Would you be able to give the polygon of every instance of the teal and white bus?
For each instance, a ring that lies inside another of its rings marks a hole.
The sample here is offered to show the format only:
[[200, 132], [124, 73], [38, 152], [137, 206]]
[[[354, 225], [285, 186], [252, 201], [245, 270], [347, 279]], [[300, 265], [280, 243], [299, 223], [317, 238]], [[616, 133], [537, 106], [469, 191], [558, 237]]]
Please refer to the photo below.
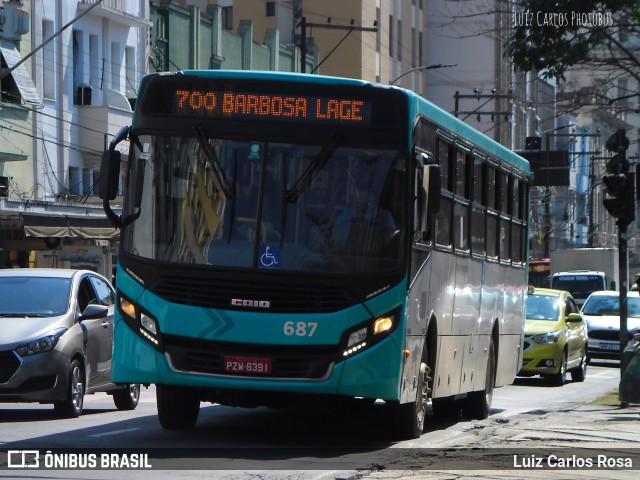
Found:
[[[183, 429], [195, 426], [201, 401], [238, 406], [282, 406], [320, 399], [374, 403], [391, 416], [403, 438], [420, 437], [430, 403], [436, 415], [487, 418], [494, 388], [512, 382], [520, 368], [527, 272], [528, 196], [531, 173], [528, 162], [409, 90], [357, 80], [287, 73], [244, 71], [186, 71], [145, 76], [141, 83], [132, 126], [121, 129], [103, 156], [100, 191], [108, 218], [121, 229], [112, 370], [114, 382], [156, 385], [159, 421], [165, 429]], [[121, 212], [113, 206], [122, 176], [124, 193]], [[125, 140], [130, 141], [124, 157], [116, 146]]]

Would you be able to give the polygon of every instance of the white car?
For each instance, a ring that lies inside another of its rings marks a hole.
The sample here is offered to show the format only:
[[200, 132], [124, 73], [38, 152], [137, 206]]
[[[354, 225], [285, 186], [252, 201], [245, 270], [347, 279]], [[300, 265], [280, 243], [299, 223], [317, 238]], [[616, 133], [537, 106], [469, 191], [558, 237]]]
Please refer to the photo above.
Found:
[[[589, 296], [582, 308], [581, 312], [584, 319], [587, 323], [588, 335], [588, 358], [609, 358], [620, 359], [620, 312], [619, 291], [596, 291]], [[627, 321], [628, 339], [632, 339], [634, 333], [640, 332], [640, 292], [631, 290], [627, 295]]]

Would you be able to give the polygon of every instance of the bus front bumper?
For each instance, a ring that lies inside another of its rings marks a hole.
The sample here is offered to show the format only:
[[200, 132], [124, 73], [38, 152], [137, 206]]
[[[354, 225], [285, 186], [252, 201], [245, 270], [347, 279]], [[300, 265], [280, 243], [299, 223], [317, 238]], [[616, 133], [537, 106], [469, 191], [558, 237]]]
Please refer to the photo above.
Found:
[[[184, 359], [203, 354], [203, 350], [195, 347], [198, 343], [198, 339], [181, 338], [184, 347], [178, 356], [176, 350], [159, 351], [138, 335], [123, 321], [115, 323], [114, 338], [112, 380], [118, 383], [167, 384], [210, 389], [254, 390], [311, 394], [322, 394], [398, 400], [403, 358], [400, 328], [393, 332], [386, 338], [378, 343], [345, 359], [335, 358], [326, 364], [326, 369], [312, 378], [279, 376], [266, 374], [252, 374], [224, 373], [224, 365], [212, 365], [225, 360], [216, 354], [210, 354], [194, 363]], [[243, 351], [239, 356], [246, 358], [252, 354]], [[305, 346], [300, 346], [299, 352], [304, 355]]]

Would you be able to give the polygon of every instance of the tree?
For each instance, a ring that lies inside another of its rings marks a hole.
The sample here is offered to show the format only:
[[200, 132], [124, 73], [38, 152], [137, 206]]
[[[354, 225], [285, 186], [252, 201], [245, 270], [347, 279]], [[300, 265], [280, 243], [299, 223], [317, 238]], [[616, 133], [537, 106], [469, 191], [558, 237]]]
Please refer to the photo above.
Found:
[[637, 55], [638, 51], [634, 51], [627, 46], [634, 44], [634, 39], [640, 40], [640, 3], [636, 0], [519, 0], [518, 5], [518, 13], [514, 15], [513, 28], [507, 43], [506, 54], [521, 71], [542, 72], [543, 77], [563, 79], [568, 68], [578, 65], [589, 66], [596, 68], [607, 68], [619, 75], [631, 76], [640, 82], [640, 59]]

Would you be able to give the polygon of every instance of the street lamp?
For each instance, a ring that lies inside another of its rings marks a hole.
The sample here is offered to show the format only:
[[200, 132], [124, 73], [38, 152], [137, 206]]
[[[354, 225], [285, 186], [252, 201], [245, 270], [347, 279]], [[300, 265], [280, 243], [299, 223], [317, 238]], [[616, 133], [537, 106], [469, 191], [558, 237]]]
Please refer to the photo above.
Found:
[[412, 68], [406, 71], [400, 75], [390, 82], [390, 85], [394, 85], [397, 81], [406, 75], [412, 72], [420, 70], [426, 70], [443, 68], [454, 67], [458, 64], [433, 64], [435, 65], [421, 66]]

